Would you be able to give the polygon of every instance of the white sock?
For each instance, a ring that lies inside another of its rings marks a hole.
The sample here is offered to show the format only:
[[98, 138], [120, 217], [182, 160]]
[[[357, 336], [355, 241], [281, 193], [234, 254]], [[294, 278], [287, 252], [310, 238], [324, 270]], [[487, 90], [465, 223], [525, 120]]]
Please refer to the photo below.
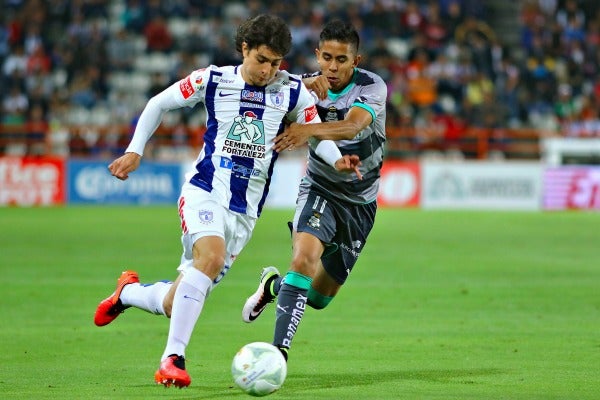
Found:
[[191, 335], [202, 310], [204, 303], [212, 284], [212, 280], [206, 275], [195, 268], [191, 268], [186, 270], [175, 292], [174, 297], [167, 344], [161, 360], [165, 359], [170, 355], [175, 354], [184, 356], [186, 348], [189, 342]]
[[126, 306], [132, 306], [157, 315], [165, 315], [163, 304], [163, 300], [171, 287], [172, 282], [168, 281], [160, 281], [153, 284], [143, 284], [135, 283], [126, 285], [121, 292], [120, 301]]

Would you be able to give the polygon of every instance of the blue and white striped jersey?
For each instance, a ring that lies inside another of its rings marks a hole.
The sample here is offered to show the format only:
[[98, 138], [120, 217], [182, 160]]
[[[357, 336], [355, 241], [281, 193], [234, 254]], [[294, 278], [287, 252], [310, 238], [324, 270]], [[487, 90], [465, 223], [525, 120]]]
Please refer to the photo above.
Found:
[[168, 89], [180, 107], [192, 107], [202, 101], [207, 115], [204, 144], [192, 168], [186, 175], [186, 181], [214, 194], [219, 203], [231, 210], [254, 217], [258, 217], [265, 202], [275, 162], [278, 155], [273, 149], [273, 138], [284, 130], [286, 121], [301, 123], [316, 123], [320, 122], [313, 97], [302, 83], [300, 77], [280, 70], [271, 83], [263, 87], [249, 85], [242, 79], [240, 66], [230, 66], [222, 67], [210, 66], [204, 69], [197, 70]]

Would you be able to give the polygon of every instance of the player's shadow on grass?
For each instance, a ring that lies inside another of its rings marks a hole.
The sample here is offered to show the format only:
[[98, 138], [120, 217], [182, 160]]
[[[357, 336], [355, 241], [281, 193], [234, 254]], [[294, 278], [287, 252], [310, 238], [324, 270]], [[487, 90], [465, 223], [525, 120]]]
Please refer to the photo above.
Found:
[[[476, 377], [502, 374], [500, 369], [456, 369], [451, 370], [391, 371], [370, 372], [366, 371], [357, 371], [333, 374], [326, 373], [318, 374], [295, 374], [288, 376], [281, 394], [286, 393], [293, 396], [299, 396], [308, 391], [316, 389], [330, 389], [340, 387], [346, 387], [375, 385], [379, 383], [412, 380], [418, 380], [432, 382], [449, 382], [469, 384], [477, 384]], [[232, 398], [250, 398], [232, 384], [225, 388], [199, 384], [180, 391], [173, 389], [169, 391], [174, 392], [169, 399], [186, 400], [190, 399], [201, 400], [206, 400]], [[284, 394], [281, 398], [285, 398]]]
[[375, 385], [379, 383], [388, 382], [412, 380], [417, 380], [431, 382], [450, 382], [470, 384], [477, 384], [476, 377], [501, 374], [503, 372], [498, 369], [459, 369], [449, 370], [390, 371], [354, 371], [346, 373], [328, 374], [293, 374], [286, 379], [286, 391], [291, 392], [299, 392], [314, 389], [342, 387]]

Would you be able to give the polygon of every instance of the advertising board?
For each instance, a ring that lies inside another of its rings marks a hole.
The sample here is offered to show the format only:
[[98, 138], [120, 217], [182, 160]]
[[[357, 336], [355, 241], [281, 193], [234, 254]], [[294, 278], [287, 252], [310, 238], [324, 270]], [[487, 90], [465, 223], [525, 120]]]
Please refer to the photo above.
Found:
[[59, 158], [41, 157], [24, 158], [18, 157], [0, 157], [0, 206], [12, 205], [19, 206], [42, 206], [62, 204], [65, 202], [65, 165], [64, 160]]
[[96, 204], [166, 204], [175, 205], [179, 196], [182, 182], [181, 177], [181, 164], [174, 164], [145, 161], [140, 166], [125, 182], [112, 177], [107, 168], [108, 162], [76, 160], [69, 160], [68, 165], [68, 203], [79, 204], [83, 203]]
[[600, 209], [600, 167], [582, 166], [566, 166], [564, 167], [548, 168], [544, 174], [543, 208], [550, 210], [579, 209]]
[[536, 210], [541, 208], [543, 165], [536, 163], [516, 163], [473, 161], [474, 162], [448, 163], [425, 162], [421, 164], [421, 171], [423, 179], [422, 198], [421, 204], [423, 208], [487, 209], [510, 210]]
[[421, 191], [421, 181], [419, 164], [416, 161], [411, 163], [385, 160], [381, 172], [381, 177], [378, 198], [378, 205], [386, 207], [418, 207], [420, 203]]

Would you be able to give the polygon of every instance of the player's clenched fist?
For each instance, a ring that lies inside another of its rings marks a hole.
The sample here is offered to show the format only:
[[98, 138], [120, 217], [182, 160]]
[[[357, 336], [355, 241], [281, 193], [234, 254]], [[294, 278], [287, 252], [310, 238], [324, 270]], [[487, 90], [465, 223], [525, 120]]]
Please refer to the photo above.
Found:
[[108, 168], [112, 175], [121, 180], [127, 180], [129, 173], [135, 171], [139, 166], [141, 161], [141, 157], [138, 153], [129, 152], [118, 158], [111, 163]]

